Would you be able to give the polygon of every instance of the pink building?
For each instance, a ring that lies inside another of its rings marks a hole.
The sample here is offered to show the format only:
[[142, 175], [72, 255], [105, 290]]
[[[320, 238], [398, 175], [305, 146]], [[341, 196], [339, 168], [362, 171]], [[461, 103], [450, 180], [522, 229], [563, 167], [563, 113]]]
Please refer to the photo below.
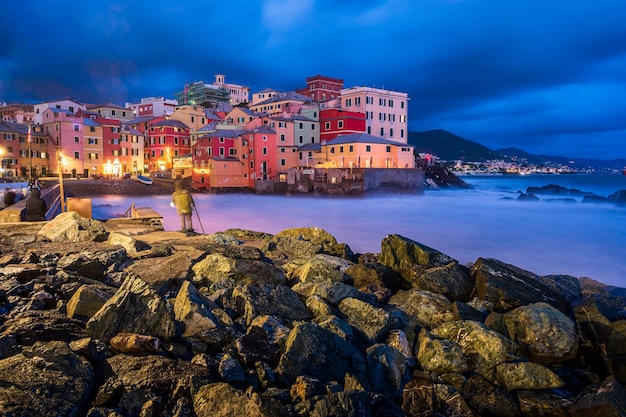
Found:
[[72, 177], [76, 177], [79, 175], [89, 175], [89, 172], [84, 172], [83, 120], [68, 110], [49, 107], [42, 112], [42, 125], [45, 133], [49, 135], [50, 139], [48, 152], [51, 156], [50, 167], [53, 171], [58, 173], [60, 168], [65, 176]]

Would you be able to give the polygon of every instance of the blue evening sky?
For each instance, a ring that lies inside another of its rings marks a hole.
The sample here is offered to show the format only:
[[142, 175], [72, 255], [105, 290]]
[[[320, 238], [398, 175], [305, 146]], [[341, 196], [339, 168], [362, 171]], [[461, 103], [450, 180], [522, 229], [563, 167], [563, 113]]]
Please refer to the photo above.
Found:
[[88, 1], [42, 0], [3, 1], [0, 16], [0, 102], [39, 102], [67, 97], [87, 104], [138, 102], [142, 97], [159, 96], [171, 98], [189, 81], [213, 82], [215, 73], [225, 74], [227, 82], [249, 85], [253, 93], [268, 86], [285, 92], [306, 86], [307, 77], [318, 74], [344, 79], [346, 86], [371, 86], [409, 93], [409, 131], [444, 129], [493, 149], [514, 146], [533, 153], [606, 159], [626, 158], [626, 6], [625, 0], [250, 0], [209, 1], [195, 0], [110, 0]]

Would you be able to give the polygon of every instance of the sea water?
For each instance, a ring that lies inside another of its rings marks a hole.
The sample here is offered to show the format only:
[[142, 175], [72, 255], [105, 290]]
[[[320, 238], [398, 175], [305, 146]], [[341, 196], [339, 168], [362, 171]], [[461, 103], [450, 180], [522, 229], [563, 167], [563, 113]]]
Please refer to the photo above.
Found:
[[[557, 196], [540, 195], [540, 201], [516, 201], [519, 191], [525, 192], [527, 187], [553, 184], [606, 197], [616, 191], [626, 189], [626, 176], [612, 175], [576, 175], [549, 175], [462, 177], [472, 188], [427, 191], [422, 194], [393, 193], [387, 194], [373, 194], [361, 197], [336, 197], [307, 195], [287, 196], [244, 194], [193, 194], [198, 209], [194, 216], [194, 227], [198, 232], [213, 233], [232, 228], [255, 230], [274, 234], [286, 228], [315, 226], [325, 229], [341, 242], [347, 243], [355, 253], [380, 252], [381, 242], [387, 234], [398, 234], [445, 253], [463, 264], [470, 264], [480, 257], [498, 259], [540, 275], [561, 274], [592, 278], [610, 285], [626, 287], [626, 208], [607, 203], [581, 203], [582, 196], [574, 196], [576, 202], [559, 200]], [[180, 221], [175, 209], [170, 206], [170, 196], [125, 196], [113, 195], [93, 198], [93, 217], [103, 219], [119, 216], [133, 203], [138, 207], [151, 207], [163, 215], [165, 230], [180, 230]]]

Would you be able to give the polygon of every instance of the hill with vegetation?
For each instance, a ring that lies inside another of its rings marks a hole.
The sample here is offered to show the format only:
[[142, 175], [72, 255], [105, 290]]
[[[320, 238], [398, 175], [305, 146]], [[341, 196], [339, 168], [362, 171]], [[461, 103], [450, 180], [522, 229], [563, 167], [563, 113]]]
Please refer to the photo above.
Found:
[[626, 159], [603, 160], [584, 158], [569, 158], [565, 156], [535, 155], [520, 149], [511, 147], [497, 150], [492, 150], [480, 143], [468, 140], [445, 130], [438, 129], [421, 132], [409, 132], [408, 139], [409, 144], [415, 146], [416, 152], [421, 153], [427, 153], [437, 156], [440, 160], [447, 161], [483, 162], [491, 160], [503, 160], [509, 162], [541, 166], [566, 165], [578, 170], [591, 170], [605, 172], [621, 172], [626, 165]]

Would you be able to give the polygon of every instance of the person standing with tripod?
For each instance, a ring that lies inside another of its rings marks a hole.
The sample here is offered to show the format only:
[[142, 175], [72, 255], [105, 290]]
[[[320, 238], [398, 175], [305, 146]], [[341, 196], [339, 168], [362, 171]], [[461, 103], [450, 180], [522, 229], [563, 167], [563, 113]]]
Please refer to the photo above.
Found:
[[192, 196], [187, 190], [183, 188], [182, 184], [179, 180], [175, 185], [175, 190], [172, 195], [172, 200], [171, 205], [176, 208], [181, 220], [181, 232], [194, 232], [192, 218], [193, 210], [195, 207], [195, 203]]

